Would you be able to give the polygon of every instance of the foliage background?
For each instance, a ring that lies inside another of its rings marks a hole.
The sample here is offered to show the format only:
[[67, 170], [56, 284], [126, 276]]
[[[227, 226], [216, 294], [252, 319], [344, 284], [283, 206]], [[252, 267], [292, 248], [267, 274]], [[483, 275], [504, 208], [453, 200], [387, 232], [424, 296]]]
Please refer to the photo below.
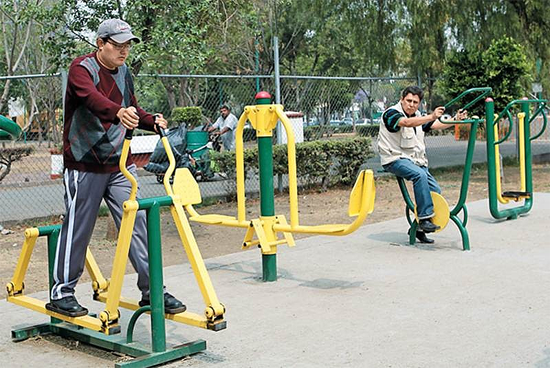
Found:
[[[548, 68], [550, 22], [544, 15], [549, 5], [546, 0], [376, 0], [357, 1], [329, 0], [182, 0], [89, 1], [75, 0], [1, 0], [0, 5], [0, 20], [3, 26], [0, 47], [0, 75], [54, 72], [67, 67], [73, 57], [93, 49], [95, 31], [102, 20], [113, 16], [127, 20], [142, 40], [132, 51], [130, 63], [134, 73], [171, 74], [271, 74], [274, 68], [272, 40], [275, 35], [280, 39], [281, 73], [295, 75], [351, 76], [384, 75], [419, 77], [426, 81], [430, 106], [453, 92], [455, 87], [434, 91], [433, 81], [444, 76], [449, 66], [460, 65], [469, 78], [460, 85], [462, 89], [490, 81], [503, 87], [497, 94], [514, 99], [530, 90], [531, 81], [541, 81], [545, 90], [550, 88]], [[171, 107], [197, 105], [197, 100], [208, 91], [199, 91], [198, 80], [161, 78], [163, 93], [167, 93]], [[0, 112], [6, 113], [6, 101], [15, 92], [33, 94], [28, 86], [1, 80]], [[518, 82], [508, 86], [503, 80], [515, 63], [520, 77]], [[513, 60], [503, 60], [498, 51], [507, 48], [514, 56]], [[503, 61], [507, 68], [498, 68]]]

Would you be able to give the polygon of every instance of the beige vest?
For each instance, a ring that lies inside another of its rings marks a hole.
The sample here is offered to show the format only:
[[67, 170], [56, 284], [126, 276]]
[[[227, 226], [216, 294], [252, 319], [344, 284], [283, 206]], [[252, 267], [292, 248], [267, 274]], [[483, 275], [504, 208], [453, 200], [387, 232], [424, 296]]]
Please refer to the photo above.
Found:
[[[428, 166], [428, 161], [425, 150], [424, 133], [421, 126], [416, 126], [416, 133], [414, 127], [400, 127], [399, 131], [394, 133], [389, 131], [382, 121], [379, 126], [378, 148], [382, 166], [388, 164], [401, 158], [407, 158], [413, 161], [416, 165], [423, 166]], [[387, 110], [394, 109], [406, 116], [399, 101], [396, 105], [392, 106]], [[414, 116], [421, 116], [418, 110]]]

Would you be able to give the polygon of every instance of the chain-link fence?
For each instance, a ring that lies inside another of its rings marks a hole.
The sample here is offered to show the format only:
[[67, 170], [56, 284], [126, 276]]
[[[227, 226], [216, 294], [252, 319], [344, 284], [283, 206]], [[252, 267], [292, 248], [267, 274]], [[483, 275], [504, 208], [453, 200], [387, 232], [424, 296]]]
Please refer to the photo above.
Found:
[[[162, 75], [158, 76], [143, 75], [135, 78], [135, 91], [140, 105], [147, 111], [164, 113], [173, 131], [179, 125], [171, 120], [174, 107], [197, 106], [201, 108], [202, 118], [198, 124], [188, 129], [200, 132], [218, 119], [220, 106], [227, 105], [238, 119], [246, 105], [254, 105], [254, 95], [261, 90], [269, 91], [275, 99], [277, 95], [287, 111], [299, 112], [301, 138], [306, 141], [362, 136], [377, 137], [382, 111], [398, 101], [400, 92], [406, 86], [419, 83], [417, 79], [399, 78], [352, 78], [292, 76], [281, 76], [279, 85], [272, 76]], [[9, 80], [10, 86], [9, 116], [26, 132], [18, 141], [0, 140], [0, 176], [9, 171], [0, 181], [0, 222], [28, 219], [64, 213], [62, 170], [59, 153], [62, 125], [62, 96], [63, 74], [51, 76], [0, 77], [0, 90]], [[428, 156], [432, 167], [464, 164], [467, 140], [462, 132], [451, 128], [427, 137]], [[162, 176], [144, 169], [158, 143], [158, 136], [138, 130], [132, 142], [132, 149], [138, 168], [141, 196], [146, 197], [164, 195], [164, 188], [159, 182]], [[213, 172], [199, 183], [203, 197], [223, 196], [232, 190], [225, 179]], [[550, 134], [548, 131], [533, 143], [533, 155], [550, 154]], [[485, 141], [480, 133], [474, 156], [474, 162], [486, 162]], [[517, 155], [516, 142], [512, 133], [511, 138], [500, 146], [502, 156]], [[245, 147], [255, 147], [256, 132], [248, 125], [244, 133]], [[257, 192], [260, 187], [256, 176], [246, 182], [247, 192]], [[367, 161], [367, 165], [375, 170], [380, 169], [379, 158], [375, 156]], [[31, 147], [32, 153], [18, 157], [12, 153], [22, 147]], [[210, 138], [203, 133], [200, 140], [191, 142], [196, 147]], [[538, 132], [542, 123], [540, 118], [532, 126], [532, 133]], [[277, 134], [274, 134], [274, 142], [278, 142]]]

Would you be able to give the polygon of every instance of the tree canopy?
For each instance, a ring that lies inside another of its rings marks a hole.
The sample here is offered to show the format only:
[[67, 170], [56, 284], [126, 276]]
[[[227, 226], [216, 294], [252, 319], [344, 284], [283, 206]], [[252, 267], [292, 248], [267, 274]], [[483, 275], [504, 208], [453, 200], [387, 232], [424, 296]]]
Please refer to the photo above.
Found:
[[[0, 76], [41, 72], [56, 72], [67, 67], [73, 57], [93, 49], [95, 31], [102, 20], [111, 17], [121, 18], [129, 22], [143, 41], [134, 48], [129, 61], [134, 73], [169, 74], [273, 74], [273, 36], [279, 37], [281, 72], [287, 74], [333, 76], [398, 76], [419, 77], [426, 81], [429, 91], [433, 86], [428, 82], [443, 77], [447, 65], [459, 65], [462, 61], [478, 71], [467, 72], [469, 79], [500, 62], [497, 57], [476, 58], [467, 55], [487, 50], [497, 40], [507, 37], [522, 47], [517, 51], [525, 57], [525, 65], [534, 80], [542, 82], [545, 90], [550, 88], [550, 77], [548, 69], [550, 22], [544, 15], [548, 5], [546, 0], [473, 0], [466, 2], [459, 0], [248, 0], [139, 0], [131, 1], [109, 0], [94, 2], [79, 0], [1, 0], [0, 11], [3, 29], [1, 46]], [[191, 82], [161, 80], [175, 104], [192, 104], [197, 86], [181, 84]], [[8, 82], [1, 82], [0, 109], [5, 103], [10, 86]], [[530, 90], [530, 79], [523, 77], [519, 89]], [[542, 62], [541, 75], [535, 73], [535, 60]], [[41, 55], [39, 71], [36, 57], [24, 59], [23, 55]], [[521, 93], [515, 87], [509, 93]]]

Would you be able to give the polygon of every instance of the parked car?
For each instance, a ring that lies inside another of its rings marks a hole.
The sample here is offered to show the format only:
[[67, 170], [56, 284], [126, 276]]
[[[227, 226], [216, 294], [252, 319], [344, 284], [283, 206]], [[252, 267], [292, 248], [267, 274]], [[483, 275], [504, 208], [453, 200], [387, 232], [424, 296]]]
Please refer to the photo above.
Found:
[[341, 121], [339, 120], [330, 120], [329, 125], [341, 125]]
[[344, 118], [340, 123], [340, 125], [353, 125], [353, 119], [348, 117]]
[[361, 119], [357, 119], [355, 122], [356, 125], [364, 125], [371, 124], [371, 123], [370, 119], [366, 118], [359, 118]]

